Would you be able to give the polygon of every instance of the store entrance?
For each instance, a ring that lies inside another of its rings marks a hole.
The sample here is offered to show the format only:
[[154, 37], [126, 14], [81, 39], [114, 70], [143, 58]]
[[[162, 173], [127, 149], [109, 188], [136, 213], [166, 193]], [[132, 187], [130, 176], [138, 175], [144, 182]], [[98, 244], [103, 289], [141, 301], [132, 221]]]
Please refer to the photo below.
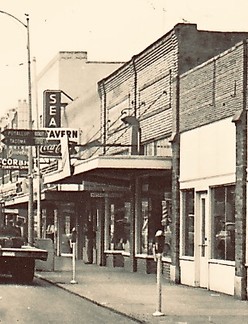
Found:
[[86, 209], [86, 217], [84, 221], [83, 237], [84, 241], [83, 246], [83, 258], [85, 263], [92, 264], [92, 263], [96, 264], [98, 260], [97, 261], [97, 257], [96, 238], [98, 237], [99, 233], [98, 234], [99, 228], [99, 219], [100, 215], [99, 206], [100, 203], [98, 199], [92, 199], [91, 204], [88, 205]]
[[198, 201], [197, 199], [198, 205], [197, 212], [199, 216], [198, 218], [197, 225], [196, 233], [197, 247], [196, 259], [197, 265], [197, 273], [199, 285], [200, 287], [207, 288], [208, 286], [208, 265], [209, 243], [209, 239], [208, 235], [209, 231], [208, 224], [208, 217], [207, 219], [208, 211], [207, 204], [208, 200], [207, 197], [207, 193], [199, 193], [198, 196]]

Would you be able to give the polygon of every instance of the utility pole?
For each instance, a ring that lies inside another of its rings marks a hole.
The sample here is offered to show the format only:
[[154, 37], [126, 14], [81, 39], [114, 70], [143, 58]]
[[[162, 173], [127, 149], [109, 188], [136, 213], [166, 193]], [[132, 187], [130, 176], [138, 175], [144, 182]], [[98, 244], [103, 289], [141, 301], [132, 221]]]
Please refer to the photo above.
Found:
[[[38, 182], [37, 187], [37, 238], [40, 239], [42, 235], [41, 234], [41, 222], [42, 218], [41, 207], [41, 181], [40, 162], [40, 148], [38, 145], [36, 148], [36, 157], [37, 177]], [[34, 69], [33, 70], [34, 76], [34, 80], [35, 98], [36, 118], [36, 128], [38, 129], [40, 128], [39, 121], [38, 99], [37, 83], [36, 75], [36, 59], [34, 56], [33, 61], [33, 65]]]
[[[34, 241], [34, 221], [33, 198], [33, 155], [32, 146], [28, 146], [28, 188], [29, 192], [28, 207], [28, 244], [32, 246]], [[28, 124], [30, 131], [33, 127], [32, 122], [32, 99], [31, 76], [31, 71], [30, 48], [30, 42], [29, 19], [29, 15], [25, 13], [26, 19], [26, 24], [19, 19], [13, 15], [7, 12], [0, 10], [0, 13], [4, 14], [12, 18], [17, 21], [26, 28], [27, 34], [27, 65], [28, 69], [27, 73], [28, 79], [28, 111], [29, 115]]]

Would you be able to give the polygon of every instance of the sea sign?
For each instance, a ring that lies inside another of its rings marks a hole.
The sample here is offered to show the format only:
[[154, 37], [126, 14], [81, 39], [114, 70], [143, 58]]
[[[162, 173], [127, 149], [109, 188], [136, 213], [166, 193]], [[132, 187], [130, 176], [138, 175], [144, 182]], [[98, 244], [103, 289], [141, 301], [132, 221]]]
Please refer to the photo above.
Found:
[[43, 97], [44, 109], [43, 113], [44, 117], [44, 125], [47, 127], [60, 127], [61, 125], [61, 91], [59, 90], [45, 90], [43, 93]]

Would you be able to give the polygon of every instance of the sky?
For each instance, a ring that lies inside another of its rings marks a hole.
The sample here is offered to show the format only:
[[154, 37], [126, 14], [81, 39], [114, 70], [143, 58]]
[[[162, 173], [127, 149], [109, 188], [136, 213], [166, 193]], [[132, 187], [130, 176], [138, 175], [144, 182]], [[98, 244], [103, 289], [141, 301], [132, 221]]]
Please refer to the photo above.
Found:
[[[229, 1], [223, 0], [210, 0], [206, 1], [192, 0], [63, 0], [0, 0], [0, 10], [8, 13], [19, 19], [22, 23], [26, 24], [26, 18], [25, 13], [29, 15], [30, 46], [31, 60], [36, 57], [36, 64], [32, 64], [32, 80], [35, 73], [39, 73], [56, 55], [60, 51], [87, 51], [89, 61], [129, 61], [133, 55], [137, 54], [170, 30], [178, 23], [187, 22], [197, 24], [197, 28], [201, 30], [234, 31], [248, 31], [248, 0]], [[28, 88], [27, 73], [27, 28], [13, 18], [4, 13], [0, 13], [0, 42], [1, 46], [0, 55], [0, 116], [3, 116], [6, 111], [17, 106], [18, 99], [27, 99]]]

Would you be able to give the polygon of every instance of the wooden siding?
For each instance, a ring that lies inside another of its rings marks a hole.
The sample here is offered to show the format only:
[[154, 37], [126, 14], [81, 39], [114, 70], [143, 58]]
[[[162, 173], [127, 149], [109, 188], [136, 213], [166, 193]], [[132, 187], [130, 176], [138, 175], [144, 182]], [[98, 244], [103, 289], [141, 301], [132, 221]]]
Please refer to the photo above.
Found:
[[[134, 115], [136, 110], [136, 116], [139, 120], [142, 131], [141, 141], [147, 142], [167, 136], [171, 133], [172, 123], [171, 103], [172, 93], [172, 78], [177, 72], [177, 61], [176, 57], [178, 49], [175, 45], [175, 36], [172, 32], [166, 39], [156, 46], [149, 49], [149, 56], [136, 57], [128, 64], [123, 67], [123, 73], [120, 71], [115, 75], [118, 80], [111, 78], [105, 83], [106, 99], [106, 115], [102, 114], [102, 118], [106, 118], [107, 123], [112, 125], [107, 128], [106, 140], [108, 144], [117, 138], [119, 142], [126, 145], [130, 143], [130, 132], [127, 126], [122, 125], [121, 118], [126, 115]], [[106, 150], [112, 153], [120, 150], [116, 148], [111, 148]], [[123, 127], [123, 134], [119, 131]], [[104, 119], [101, 124], [104, 125]]]
[[158, 139], [162, 137], [167, 137], [171, 134], [172, 114], [172, 109], [167, 109], [169, 110], [164, 110], [157, 114], [154, 114], [148, 118], [142, 120], [140, 124], [142, 132], [141, 133], [141, 142], [143, 143]]

